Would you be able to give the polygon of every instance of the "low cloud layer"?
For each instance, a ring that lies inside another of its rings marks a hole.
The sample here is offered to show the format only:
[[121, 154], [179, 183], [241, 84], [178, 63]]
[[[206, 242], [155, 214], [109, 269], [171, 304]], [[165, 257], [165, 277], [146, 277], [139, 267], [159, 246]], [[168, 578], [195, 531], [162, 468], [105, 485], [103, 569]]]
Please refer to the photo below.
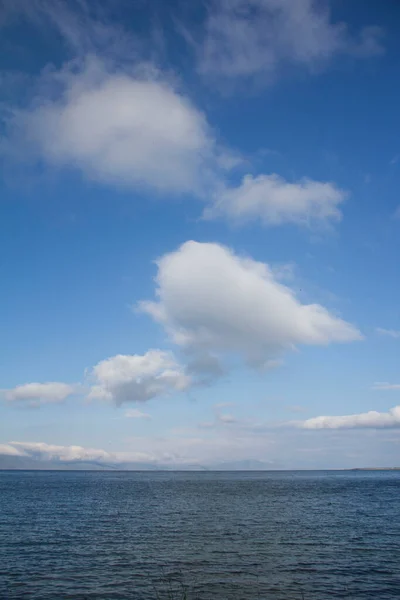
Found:
[[157, 301], [143, 301], [139, 308], [165, 327], [174, 343], [195, 354], [239, 354], [247, 363], [260, 367], [269, 367], [271, 360], [301, 344], [312, 345], [324, 345], [334, 342], [349, 342], [361, 339], [361, 335], [357, 328], [332, 314], [325, 308], [317, 304], [303, 305], [296, 297], [294, 291], [278, 282], [273, 272], [267, 264], [238, 256], [226, 247], [217, 244], [190, 242], [184, 244], [174, 252], [165, 255], [157, 261], [156, 292]]
[[126, 460], [139, 461], [143, 460], [149, 462], [153, 461], [154, 457], [149, 454], [141, 452], [133, 452], [129, 453], [117, 452], [110, 452], [100, 449], [87, 448], [75, 445], [66, 446], [49, 444], [42, 442], [21, 442], [13, 441], [6, 444], [0, 445], [0, 455], [7, 456], [15, 456], [32, 458], [38, 460], [46, 460], [64, 462], [83, 462], [88, 461], [92, 462], [113, 463]]
[[99, 362], [92, 370], [89, 377], [94, 383], [88, 396], [89, 399], [110, 401], [118, 405], [129, 402], [144, 402], [156, 397], [186, 390], [192, 382], [172, 354], [159, 350], [149, 350], [145, 355], [118, 355]]
[[[397, 466], [399, 436], [388, 427], [383, 427], [375, 431], [367, 428], [334, 430], [311, 430], [296, 428], [284, 428], [274, 429], [239, 422], [210, 423], [208, 427], [165, 432], [163, 436], [133, 436], [124, 442], [124, 451], [105, 450], [77, 445], [57, 445], [41, 442], [6, 442], [0, 445], [0, 465], [17, 465], [20, 457], [23, 468], [43, 468], [41, 461], [51, 461], [52, 465], [47, 464], [44, 468], [78, 468], [79, 463], [94, 462], [105, 467], [118, 465], [130, 468], [138, 468], [137, 462], [144, 468], [179, 468], [190, 469], [199, 466], [206, 468], [246, 469], [251, 468], [311, 468], [340, 468]], [[31, 460], [39, 463], [34, 465]], [[29, 463], [22, 459], [29, 459]]]
[[369, 428], [396, 428], [400, 427], [400, 406], [396, 406], [387, 412], [383, 412], [371, 411], [364, 413], [340, 416], [320, 416], [306, 420], [300, 426], [306, 429], [346, 429]]

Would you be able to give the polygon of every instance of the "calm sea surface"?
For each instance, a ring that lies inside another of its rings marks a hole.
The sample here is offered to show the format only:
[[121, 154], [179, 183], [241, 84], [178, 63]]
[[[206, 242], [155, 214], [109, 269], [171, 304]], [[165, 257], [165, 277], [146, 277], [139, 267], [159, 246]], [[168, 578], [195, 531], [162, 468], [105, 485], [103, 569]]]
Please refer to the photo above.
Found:
[[0, 472], [0, 599], [91, 599], [114, 600], [171, 598], [206, 599], [283, 599], [368, 598], [376, 600], [400, 598], [400, 472], [219, 472], [193, 473], [73, 472]]

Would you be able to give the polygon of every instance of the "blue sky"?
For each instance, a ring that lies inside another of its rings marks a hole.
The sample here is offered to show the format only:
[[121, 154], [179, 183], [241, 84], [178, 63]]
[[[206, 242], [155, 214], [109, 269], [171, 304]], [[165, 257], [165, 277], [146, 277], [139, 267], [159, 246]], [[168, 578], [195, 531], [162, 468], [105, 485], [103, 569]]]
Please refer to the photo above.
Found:
[[399, 357], [400, 332], [398, 267], [400, 214], [399, 78], [400, 44], [397, 38], [400, 10], [396, 2], [312, 2], [308, 0], [237, 0], [233, 2], [163, 3], [93, 3], [37, 0], [30, 3], [1, 1], [1, 76], [1, 267], [0, 454], [62, 460], [133, 461], [183, 467], [195, 464], [210, 466], [256, 459], [275, 469], [399, 465], [400, 396]]

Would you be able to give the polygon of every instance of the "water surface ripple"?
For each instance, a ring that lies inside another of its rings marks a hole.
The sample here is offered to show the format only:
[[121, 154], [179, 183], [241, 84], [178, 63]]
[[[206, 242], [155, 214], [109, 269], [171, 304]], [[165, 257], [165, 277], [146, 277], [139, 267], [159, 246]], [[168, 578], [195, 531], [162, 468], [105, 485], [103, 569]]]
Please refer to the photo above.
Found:
[[212, 600], [293, 599], [320, 600], [336, 598], [387, 600], [400, 597], [400, 472], [53, 472], [4, 472], [0, 473], [0, 599], [69, 600], [126, 600], [181, 599], [184, 588], [188, 590], [188, 600]]

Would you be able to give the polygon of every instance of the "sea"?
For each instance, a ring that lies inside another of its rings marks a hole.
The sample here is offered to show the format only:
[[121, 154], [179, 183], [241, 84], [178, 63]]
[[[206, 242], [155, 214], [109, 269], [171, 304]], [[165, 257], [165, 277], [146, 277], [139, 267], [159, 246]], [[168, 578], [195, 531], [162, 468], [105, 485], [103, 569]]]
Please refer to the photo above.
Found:
[[47, 600], [69, 599], [124, 600], [238, 600], [269, 599], [318, 600], [340, 598], [385, 600], [400, 598], [400, 471], [194, 472], [39, 471], [1, 471], [0, 476], [0, 599]]

